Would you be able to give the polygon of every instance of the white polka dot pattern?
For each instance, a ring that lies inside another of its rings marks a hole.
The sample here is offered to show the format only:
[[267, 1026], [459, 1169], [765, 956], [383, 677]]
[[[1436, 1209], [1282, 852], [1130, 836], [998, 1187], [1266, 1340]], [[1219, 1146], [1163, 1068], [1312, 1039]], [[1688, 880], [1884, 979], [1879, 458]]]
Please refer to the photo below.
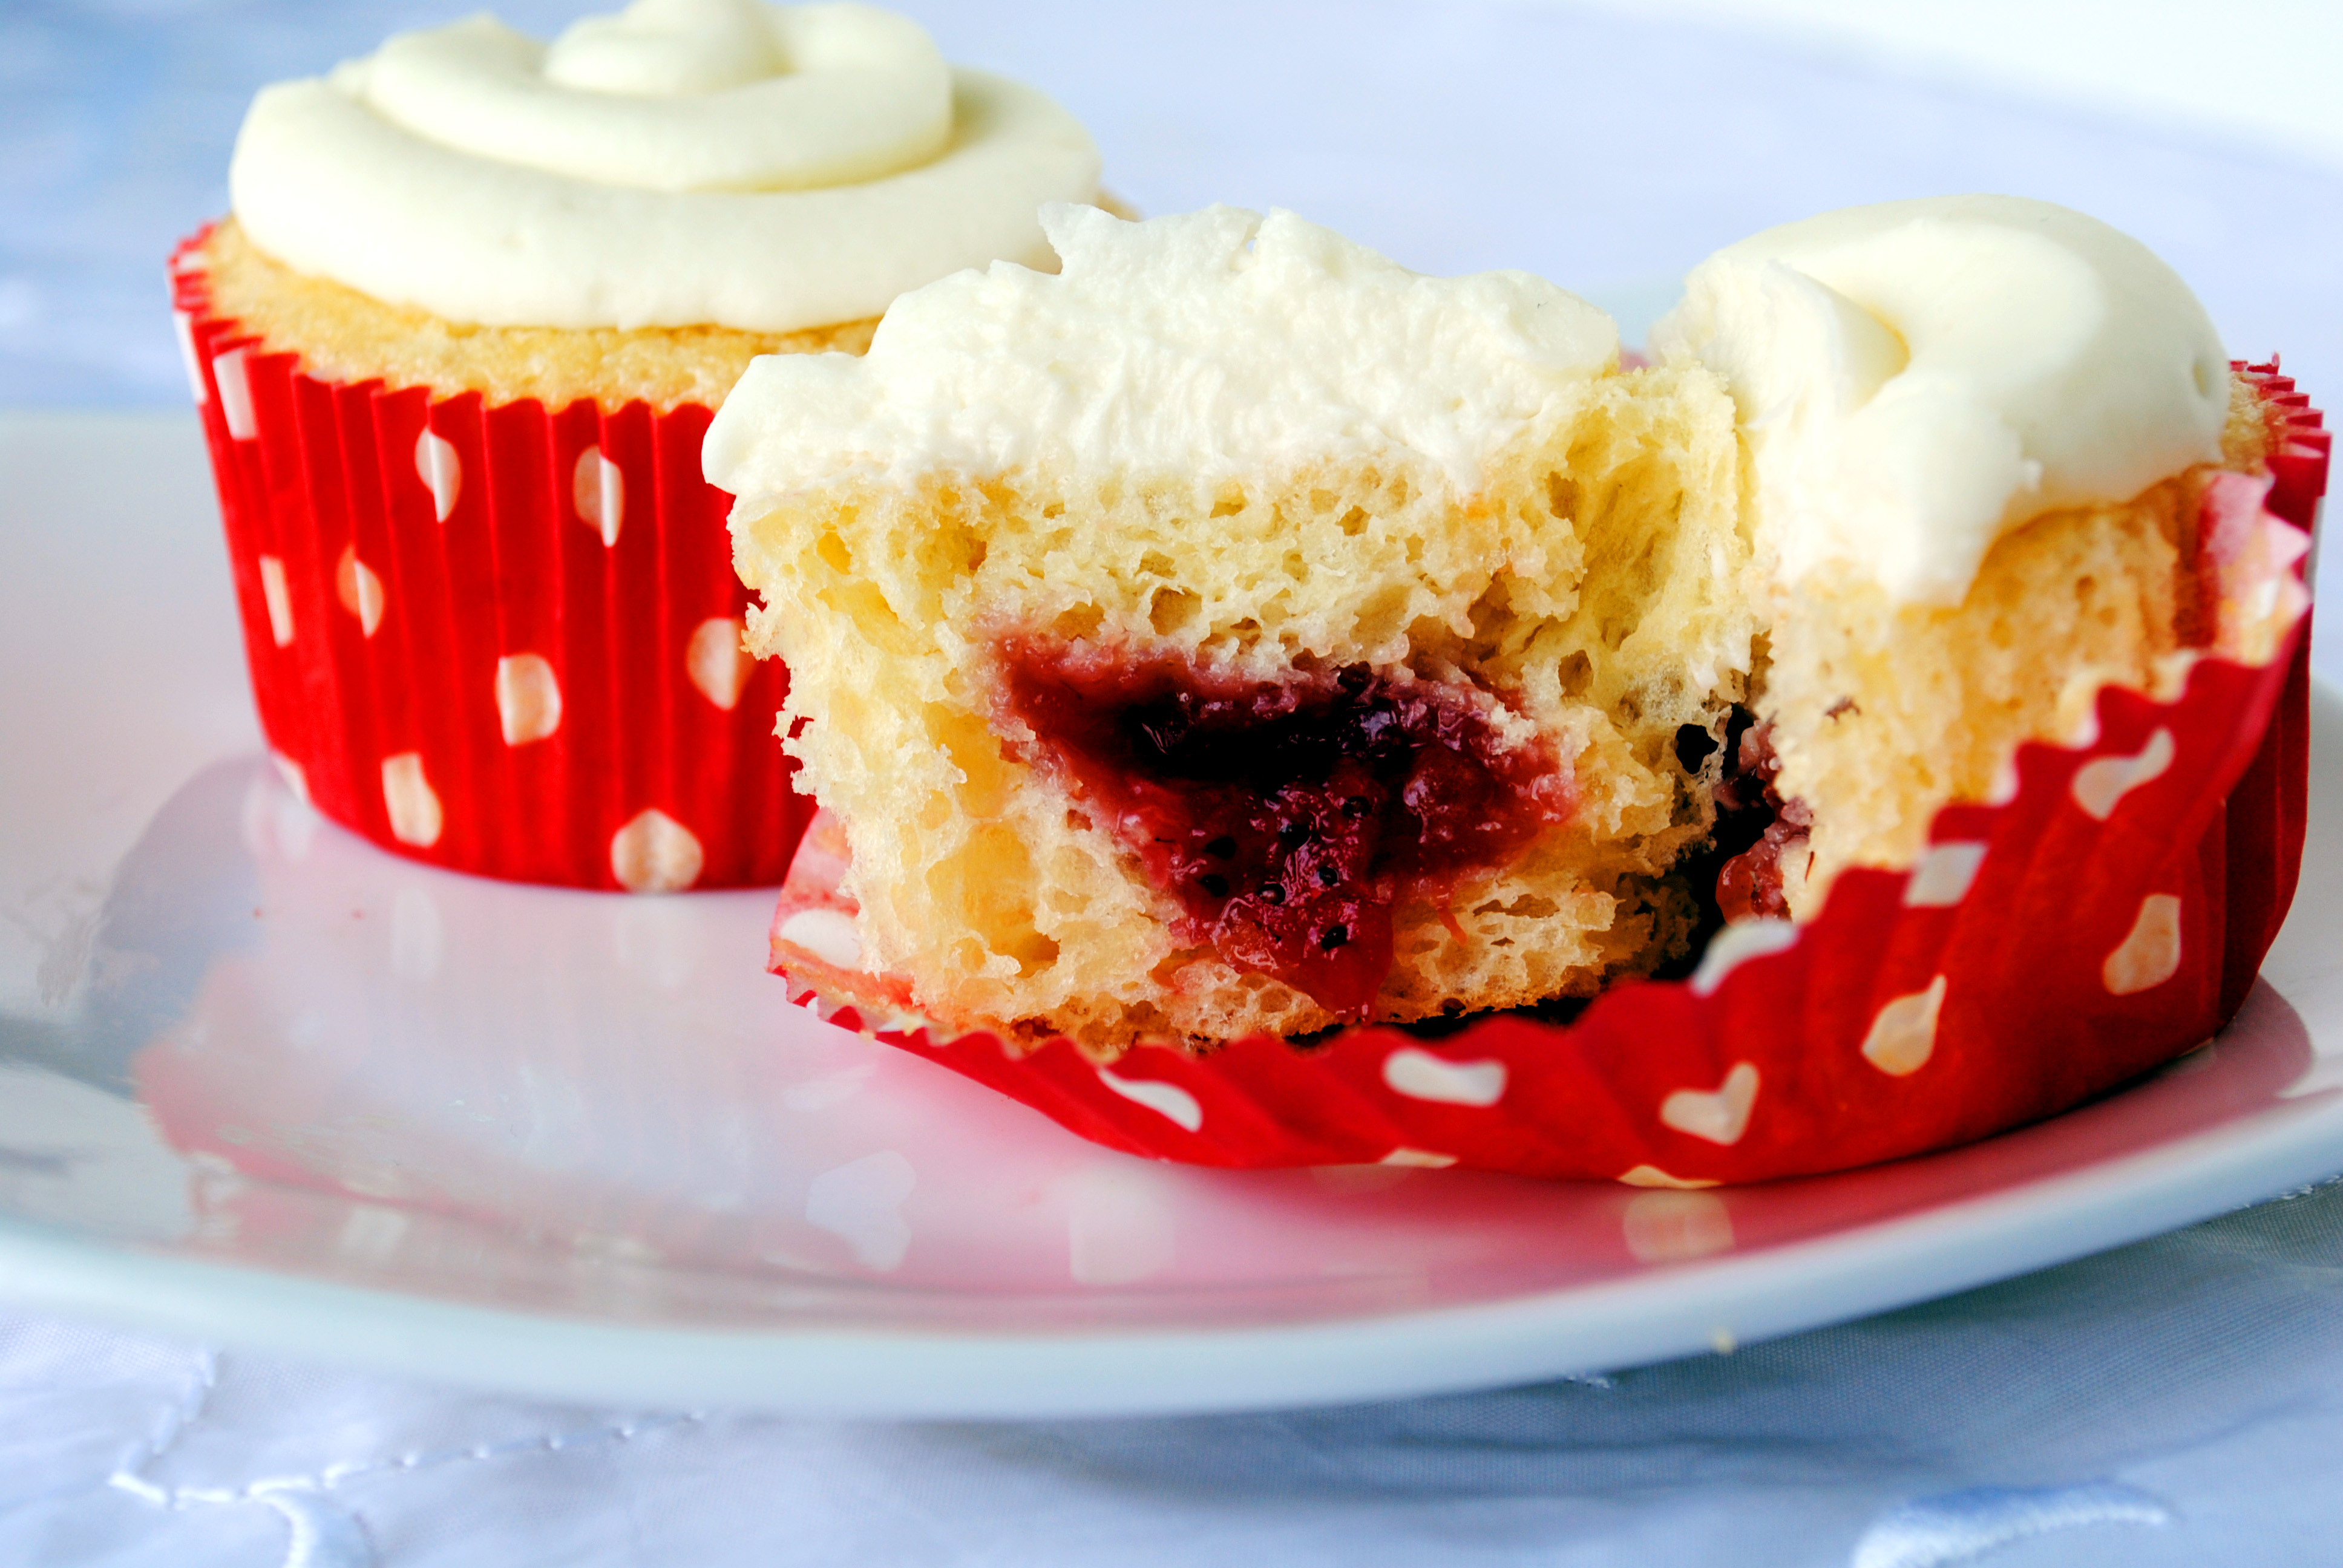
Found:
[[1192, 1133], [1200, 1131], [1203, 1121], [1202, 1108], [1193, 1095], [1179, 1086], [1160, 1081], [1124, 1079], [1101, 1067], [1096, 1070], [1099, 1080], [1119, 1095], [1157, 1112]]
[[251, 440], [257, 433], [246, 369], [249, 349], [240, 347], [217, 356], [213, 362], [213, 374], [218, 388], [221, 413], [230, 437], [236, 440]]
[[1761, 1081], [1756, 1066], [1745, 1061], [1735, 1064], [1715, 1091], [1681, 1090], [1669, 1094], [1659, 1108], [1659, 1121], [1673, 1130], [1724, 1146], [1735, 1144], [1746, 1131]]
[[564, 707], [560, 687], [549, 661], [532, 651], [500, 657], [495, 670], [494, 693], [500, 720], [502, 739], [508, 747], [518, 747], [548, 739], [558, 729]]
[[618, 465], [605, 457], [598, 446], [589, 446], [580, 453], [572, 469], [572, 497], [579, 519], [597, 529], [606, 548], [614, 547], [619, 535], [625, 510], [625, 490], [623, 474]]
[[386, 606], [385, 588], [378, 576], [356, 556], [354, 547], [346, 548], [337, 565], [336, 582], [337, 597], [344, 608], [358, 619], [364, 637], [372, 638], [380, 626]]
[[295, 636], [295, 626], [284, 564], [281, 558], [272, 555], [261, 555], [256, 561], [272, 639], [276, 647], [282, 648], [291, 645]]
[[1393, 1050], [1383, 1061], [1382, 1074], [1385, 1084], [1396, 1093], [1421, 1101], [1483, 1107], [1494, 1105], [1502, 1099], [1507, 1080], [1507, 1068], [1501, 1061], [1453, 1062], [1411, 1046]]
[[610, 863], [615, 879], [630, 893], [679, 892], [696, 883], [704, 864], [704, 851], [697, 837], [688, 829], [655, 808], [638, 814], [615, 833], [610, 843]]
[[2145, 897], [2130, 932], [2103, 963], [2102, 977], [2106, 990], [2116, 997], [2135, 994], [2161, 985], [2178, 971], [2182, 959], [2181, 903], [2176, 896], [2158, 893]]
[[854, 918], [840, 910], [828, 908], [809, 908], [796, 911], [776, 930], [774, 936], [836, 969], [850, 972], [860, 970], [861, 950]]
[[1968, 892], [1982, 864], [1988, 846], [1979, 841], [1949, 841], [1930, 846], [1914, 869], [1906, 883], [1903, 902], [1906, 908], [1946, 908], [1957, 906]]
[[443, 831], [444, 817], [441, 802], [428, 782], [419, 753], [409, 751], [385, 758], [380, 766], [384, 799], [393, 836], [401, 842], [419, 849], [436, 845]]
[[1946, 975], [1938, 974], [1925, 990], [1896, 997], [1883, 1006], [1876, 1014], [1861, 1047], [1861, 1054], [1882, 1072], [1896, 1077], [1907, 1076], [1923, 1067], [1933, 1055], [1940, 1014], [1948, 982]]
[[743, 623], [736, 618], [712, 618], [699, 624], [689, 640], [686, 656], [687, 675], [694, 687], [718, 709], [729, 712], [735, 709], [755, 662], [742, 645]]
[[427, 427], [418, 436], [415, 452], [415, 465], [418, 477], [432, 498], [436, 518], [444, 524], [452, 514], [459, 498], [462, 477], [458, 456], [452, 443]]
[[2176, 744], [2169, 729], [2158, 728], [2137, 756], [2100, 758], [2080, 767], [2073, 777], [2071, 791], [2078, 806], [2094, 819], [2108, 820], [2123, 797], [2167, 771], [2175, 758]]
[[[217, 485], [256, 710], [269, 744], [307, 765], [317, 811], [396, 851], [467, 872], [569, 887], [733, 887], [779, 884], [814, 803], [789, 787], [795, 766], [772, 741], [771, 678], [738, 647], [744, 603], [720, 517], [729, 498], [706, 486], [695, 460], [709, 409], [504, 405], [322, 374], [215, 311], [201, 235], [175, 256], [170, 320]], [[611, 751], [656, 761], [614, 796]], [[674, 826], [627, 821], [652, 805]]]
[[173, 313], [176, 336], [180, 348], [194, 402], [199, 408], [208, 403], [209, 397], [193, 331], [193, 317], [184, 309], [175, 309]]
[[1448, 1168], [1458, 1162], [1455, 1156], [1402, 1146], [1393, 1149], [1376, 1162], [1381, 1165], [1393, 1167], [1432, 1169]]
[[1729, 1251], [1736, 1241], [1725, 1201], [1712, 1193], [1690, 1191], [1655, 1191], [1641, 1193], [1628, 1201], [1622, 1217], [1623, 1238], [1631, 1255], [1643, 1263], [1653, 1264], [1688, 1261]]

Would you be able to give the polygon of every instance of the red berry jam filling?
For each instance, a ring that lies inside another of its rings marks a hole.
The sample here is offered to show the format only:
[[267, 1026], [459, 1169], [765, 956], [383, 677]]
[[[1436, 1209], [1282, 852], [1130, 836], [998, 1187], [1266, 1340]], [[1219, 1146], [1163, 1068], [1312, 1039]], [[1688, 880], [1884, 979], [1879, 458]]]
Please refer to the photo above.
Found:
[[[1789, 909], [1784, 889], [1785, 865], [1805, 855], [1812, 812], [1801, 799], [1784, 799], [1775, 788], [1780, 764], [1772, 741], [1772, 724], [1756, 722], [1746, 709], [1736, 709], [1727, 729], [1725, 754], [1715, 796], [1717, 815], [1714, 849], [1722, 863], [1715, 873], [1715, 900], [1723, 921], [1761, 917], [1788, 919]], [[1679, 756], [1684, 755], [1686, 737], [1679, 736]]]
[[1012, 639], [1001, 647], [1006, 706], [1068, 775], [1076, 796], [1138, 853], [1156, 884], [1179, 898], [1188, 920], [1182, 940], [1208, 940], [1230, 964], [1292, 984], [1342, 1019], [1365, 1020], [1393, 961], [1392, 906], [1402, 894], [1427, 890], [1442, 900], [1463, 872], [1509, 859], [1544, 826], [1568, 817], [1571, 791], [1547, 747], [1507, 741], [1492, 724], [1486, 698], [1430, 683], [1375, 674], [1364, 665], [1262, 682], [1204, 669], [1184, 657]]

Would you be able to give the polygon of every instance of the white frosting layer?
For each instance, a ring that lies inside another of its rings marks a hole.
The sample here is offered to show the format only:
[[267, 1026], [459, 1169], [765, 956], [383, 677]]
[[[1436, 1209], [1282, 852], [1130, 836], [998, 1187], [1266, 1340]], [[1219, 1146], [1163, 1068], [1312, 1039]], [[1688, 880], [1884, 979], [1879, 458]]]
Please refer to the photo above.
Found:
[[1654, 329], [1654, 347], [1664, 360], [1697, 359], [1719, 371], [1733, 389], [1754, 467], [1757, 539], [1793, 584], [1831, 562], [1854, 566], [1899, 602], [1958, 603], [1997, 536], [2047, 509], [2126, 499], [2190, 464], [2217, 459], [2227, 400], [2227, 358], [2205, 311], [2181, 279], [2140, 243], [2094, 219], [2043, 202], [1978, 195], [1852, 208], [1765, 232], [1718, 252], [1689, 276], [1684, 300]]
[[1038, 92], [945, 65], [924, 32], [908, 20], [857, 4], [771, 6], [756, 0], [639, 0], [621, 15], [579, 22], [548, 48], [485, 16], [392, 39], [372, 57], [261, 92], [246, 116], [230, 170], [233, 207], [255, 243], [289, 266], [448, 317], [493, 325], [622, 327], [710, 324], [787, 331], [879, 315], [898, 293], [995, 258], [1045, 259], [1037, 206], [1095, 195], [1098, 153], [1081, 126]]
[[1282, 470], [1334, 457], [1404, 449], [1429, 458], [1461, 492], [1479, 487], [1486, 461], [1582, 383], [1616, 362], [1617, 330], [1596, 307], [1528, 273], [1501, 272], [1452, 279], [1423, 277], [1292, 213], [1258, 214], [1226, 206], [1131, 224], [1090, 207], [1047, 206], [1041, 222], [1062, 263], [1056, 276], [1006, 264], [952, 276], [895, 302], [866, 356], [773, 356], [755, 360], [710, 427], [703, 456], [709, 479], [744, 498], [774, 495], [856, 471], [903, 476], [937, 469], [988, 476], [1038, 466], [1074, 475], [1171, 472], [1205, 477]]

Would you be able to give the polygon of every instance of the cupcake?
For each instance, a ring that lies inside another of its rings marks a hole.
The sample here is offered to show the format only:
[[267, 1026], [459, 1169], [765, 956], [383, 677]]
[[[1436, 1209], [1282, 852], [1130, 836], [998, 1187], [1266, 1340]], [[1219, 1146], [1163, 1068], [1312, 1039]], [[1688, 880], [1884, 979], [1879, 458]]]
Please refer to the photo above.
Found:
[[645, 0], [540, 45], [485, 15], [389, 40], [373, 55], [257, 95], [231, 165], [232, 215], [184, 244], [173, 263], [181, 335], [215, 462], [257, 703], [269, 744], [288, 780], [331, 817], [395, 851], [458, 870], [636, 892], [779, 881], [810, 810], [771, 734], [789, 677], [742, 649], [746, 595], [729, 568], [725, 498], [700, 477], [698, 449], [712, 414], [752, 357], [860, 352], [895, 295], [996, 258], [1048, 264], [1037, 206], [1097, 198], [1097, 152], [1079, 124], [1031, 88], [947, 65], [916, 24], [862, 5], [767, 5], [757, 0]]
[[2235, 1011], [2285, 905], [2299, 846], [2302, 556], [2325, 457], [2317, 418], [2273, 368], [2235, 370], [2187, 287], [2139, 244], [2079, 214], [2015, 198], [1971, 197], [1855, 209], [1758, 236], [1702, 266], [1644, 367], [1622, 369], [1607, 318], [1526, 274], [1423, 279], [1298, 218], [1221, 209], [1136, 226], [1070, 206], [1044, 214], [1061, 273], [1001, 265], [906, 296], [863, 357], [759, 361], [709, 431], [708, 473], [730, 492], [739, 570], [762, 598], [749, 638], [794, 669], [790, 745], [826, 809], [776, 921], [775, 963], [853, 1021], [913, 1041], [1110, 1143], [1218, 1164], [1403, 1160], [1690, 1184], [1830, 1169], [1969, 1138], [2075, 1102], [2201, 1040]]

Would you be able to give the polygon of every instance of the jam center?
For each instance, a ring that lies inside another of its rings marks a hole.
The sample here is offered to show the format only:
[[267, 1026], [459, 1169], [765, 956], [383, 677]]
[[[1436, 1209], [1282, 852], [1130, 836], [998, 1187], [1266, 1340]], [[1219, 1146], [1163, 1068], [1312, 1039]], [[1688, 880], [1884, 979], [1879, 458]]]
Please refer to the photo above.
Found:
[[1207, 940], [1238, 970], [1266, 974], [1302, 990], [1340, 1018], [1365, 1020], [1393, 961], [1393, 903], [1403, 894], [1426, 890], [1443, 901], [1462, 872], [1509, 859], [1545, 825], [1568, 816], [1570, 791], [1545, 747], [1507, 742], [1473, 694], [1376, 674], [1363, 666], [1262, 683], [1202, 669], [1185, 658], [1013, 640], [1001, 648], [1007, 705], [1069, 777], [1075, 795], [1137, 853], [1151, 878], [1182, 904], [1186, 940]]

